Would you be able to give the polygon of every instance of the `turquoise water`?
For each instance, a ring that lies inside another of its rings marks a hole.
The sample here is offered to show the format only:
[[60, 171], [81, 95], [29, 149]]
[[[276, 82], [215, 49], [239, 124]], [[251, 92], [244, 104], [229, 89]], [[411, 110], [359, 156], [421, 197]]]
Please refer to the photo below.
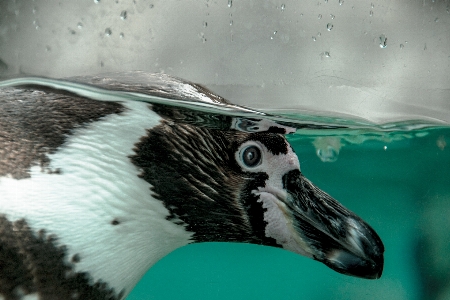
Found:
[[143, 299], [353, 299], [434, 299], [427, 289], [427, 279], [439, 284], [431, 289], [443, 295], [441, 299], [449, 299], [449, 294], [445, 294], [445, 286], [450, 280], [450, 261], [447, 257], [450, 249], [450, 128], [435, 128], [421, 131], [355, 134], [350, 131], [334, 137], [327, 143], [336, 145], [336, 141], [342, 144], [338, 154], [332, 158], [333, 162], [323, 162], [317, 154], [317, 136], [291, 135], [289, 139], [300, 159], [302, 171], [307, 177], [373, 226], [383, 240], [386, 249], [384, 272], [380, 280], [365, 280], [339, 274], [319, 263], [306, 258], [280, 249], [246, 244], [212, 243], [190, 245], [175, 251], [160, 261], [148, 272], [128, 298], [132, 300]]

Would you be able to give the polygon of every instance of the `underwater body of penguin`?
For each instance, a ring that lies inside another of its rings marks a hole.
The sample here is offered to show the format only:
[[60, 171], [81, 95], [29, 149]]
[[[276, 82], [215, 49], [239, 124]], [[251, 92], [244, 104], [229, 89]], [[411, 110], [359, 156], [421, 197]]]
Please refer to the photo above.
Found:
[[[276, 124], [255, 132], [233, 129], [229, 123], [198, 125], [187, 110], [139, 101], [102, 101], [61, 89], [32, 86], [0, 88], [0, 299], [123, 299], [152, 265], [170, 252], [189, 243], [215, 241], [252, 243], [283, 248], [320, 261], [340, 273], [366, 278], [379, 278], [382, 272], [384, 247], [379, 237], [369, 225], [318, 188], [302, 175], [298, 158], [284, 136], [290, 130]], [[225, 100], [202, 87], [169, 76], [141, 73], [128, 73], [113, 79], [106, 77], [80, 77], [73, 80], [108, 90], [134, 92], [180, 100], [193, 99], [225, 104]], [[135, 77], [147, 80], [148, 84], [135, 83]]]

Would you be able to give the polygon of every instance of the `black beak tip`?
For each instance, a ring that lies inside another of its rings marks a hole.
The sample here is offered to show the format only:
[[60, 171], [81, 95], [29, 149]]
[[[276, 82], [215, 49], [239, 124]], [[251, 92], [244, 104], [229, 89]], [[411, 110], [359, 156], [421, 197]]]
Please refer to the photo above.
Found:
[[327, 266], [336, 271], [343, 274], [367, 279], [379, 279], [382, 275], [384, 263], [384, 258], [382, 253], [378, 255], [374, 255], [369, 258], [362, 258], [349, 252], [342, 250], [336, 252], [332, 254], [333, 259], [326, 259], [323, 261]]

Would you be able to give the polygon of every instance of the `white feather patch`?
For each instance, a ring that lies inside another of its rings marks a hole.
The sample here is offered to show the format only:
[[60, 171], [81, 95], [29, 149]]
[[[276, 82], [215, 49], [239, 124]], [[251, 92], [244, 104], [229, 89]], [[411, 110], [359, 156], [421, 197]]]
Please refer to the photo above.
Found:
[[[36, 166], [31, 169], [31, 178], [19, 180], [4, 177], [0, 179], [0, 213], [5, 215], [12, 221], [24, 218], [33, 230], [45, 229], [48, 234], [56, 234], [59, 238], [58, 243], [68, 247], [69, 258], [75, 254], [79, 254], [80, 262], [76, 264], [76, 271], [88, 272], [95, 281], [100, 279], [106, 282], [118, 292], [125, 288], [125, 294], [129, 293], [134, 286], [152, 264], [175, 249], [190, 242], [191, 234], [183, 228], [165, 219], [169, 212], [160, 201], [153, 198], [150, 193], [151, 185], [137, 176], [140, 172], [130, 161], [128, 156], [135, 154], [132, 150], [141, 137], [147, 135], [146, 130], [159, 124], [160, 117], [148, 108], [148, 104], [139, 102], [127, 102], [122, 104], [128, 109], [120, 115], [110, 115], [85, 127], [76, 130], [56, 153], [49, 155], [51, 169], [61, 168], [61, 174], [47, 174]], [[114, 227], [111, 223], [115, 218], [120, 223]]]

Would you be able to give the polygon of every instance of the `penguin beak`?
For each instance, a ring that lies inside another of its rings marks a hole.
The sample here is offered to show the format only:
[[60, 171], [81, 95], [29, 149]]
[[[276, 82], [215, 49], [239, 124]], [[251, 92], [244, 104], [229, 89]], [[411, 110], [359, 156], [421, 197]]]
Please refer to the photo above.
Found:
[[292, 250], [308, 256], [323, 263], [337, 272], [362, 278], [373, 279], [380, 278], [383, 268], [384, 260], [383, 256], [384, 248], [382, 241], [377, 234], [369, 225], [330, 196], [315, 186], [301, 174], [300, 169], [290, 171], [283, 176], [283, 185], [286, 192], [284, 199], [285, 208], [284, 212], [291, 223], [297, 246]]

